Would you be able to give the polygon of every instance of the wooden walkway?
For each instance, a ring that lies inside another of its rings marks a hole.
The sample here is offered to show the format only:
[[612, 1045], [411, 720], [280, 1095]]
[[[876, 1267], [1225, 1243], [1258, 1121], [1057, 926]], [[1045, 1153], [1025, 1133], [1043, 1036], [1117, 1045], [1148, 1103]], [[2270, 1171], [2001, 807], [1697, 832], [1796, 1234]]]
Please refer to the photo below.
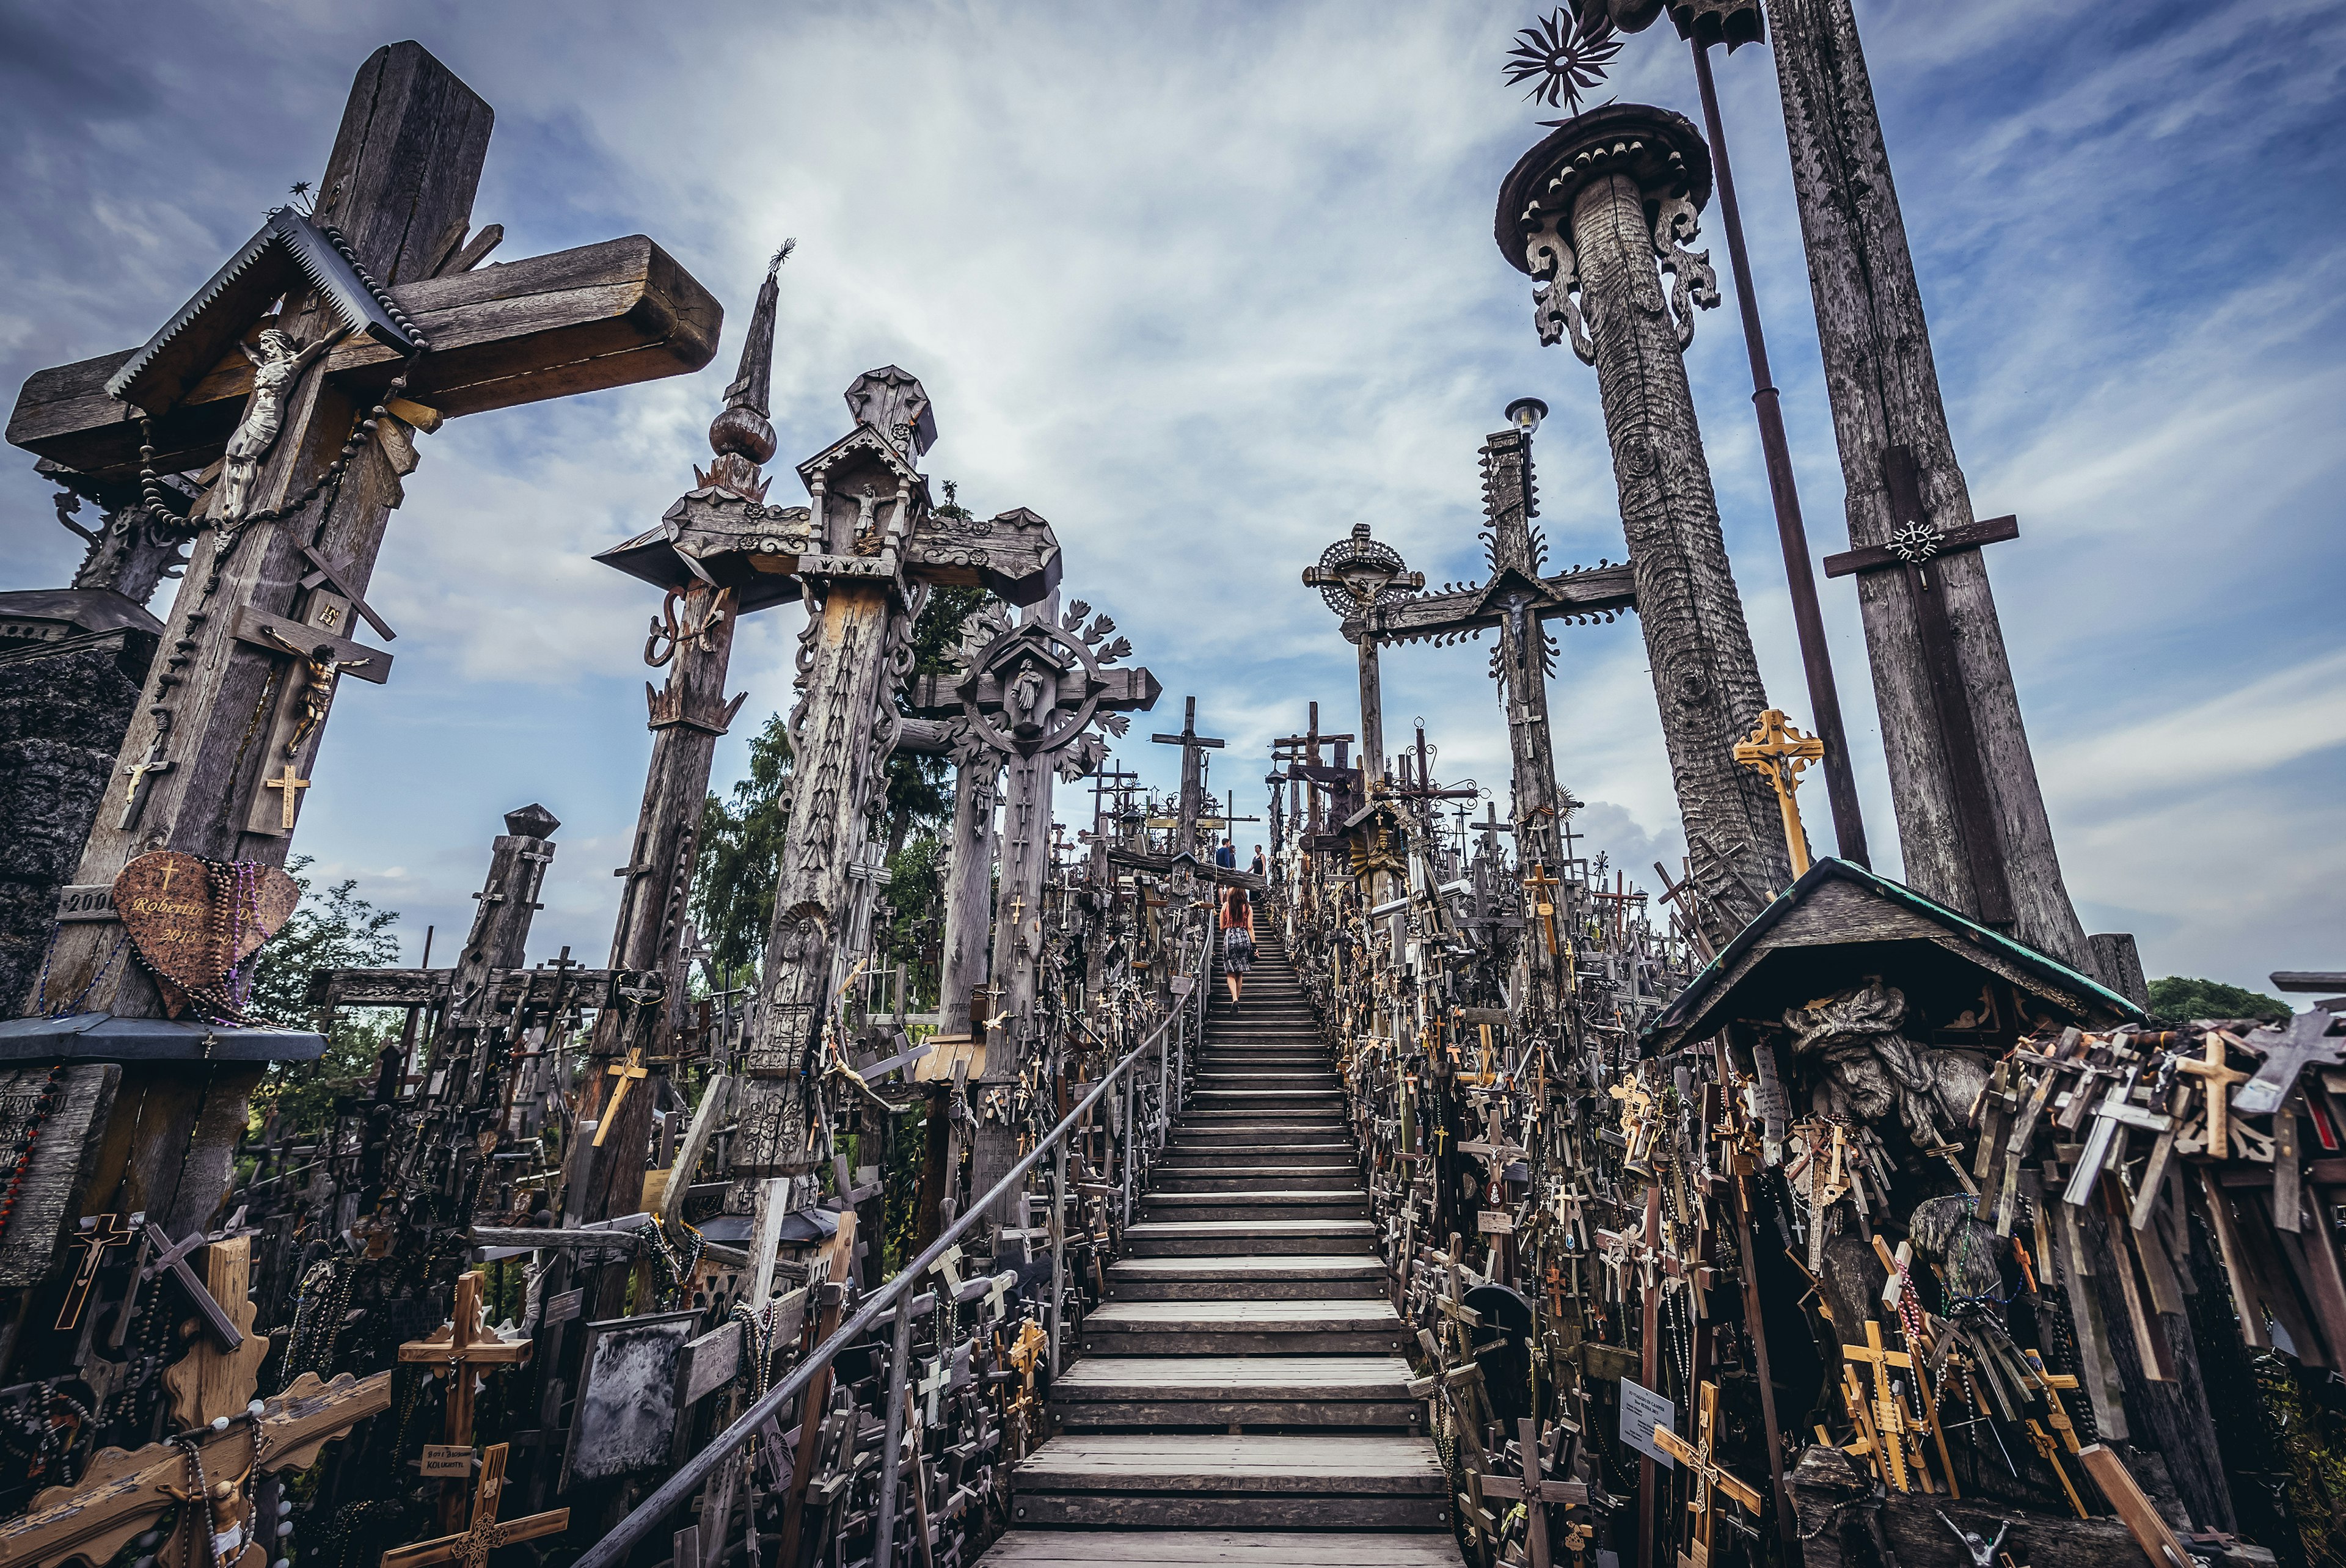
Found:
[[1076, 1568], [1091, 1563], [1293, 1565], [1302, 1568], [1459, 1568], [1444, 1477], [1408, 1383], [1403, 1326], [1390, 1303], [1339, 1083], [1286, 955], [1266, 940], [1235, 1015], [1219, 991], [1198, 1059], [1195, 1094], [1127, 1236], [1127, 1257], [1108, 1270], [1107, 1300], [1084, 1321], [1078, 1357], [1055, 1384], [1050, 1406], [1057, 1431], [1015, 1471], [1012, 1531], [981, 1558], [982, 1568]]

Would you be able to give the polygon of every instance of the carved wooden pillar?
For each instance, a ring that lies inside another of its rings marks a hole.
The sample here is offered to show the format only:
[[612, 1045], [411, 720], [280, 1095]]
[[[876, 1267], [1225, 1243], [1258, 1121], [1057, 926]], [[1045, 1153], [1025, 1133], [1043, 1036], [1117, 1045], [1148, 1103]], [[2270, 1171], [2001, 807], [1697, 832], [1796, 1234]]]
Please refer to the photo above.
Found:
[[988, 978], [990, 903], [995, 837], [994, 814], [1002, 769], [1000, 755], [988, 750], [957, 766], [942, 964], [939, 1033], [949, 1035], [972, 1033], [970, 993]]
[[[1851, 546], [1884, 545], [1897, 530], [1888, 465], [1892, 447], [1912, 454], [1925, 524], [1944, 535], [1974, 523], [1971, 499], [1950, 436], [1916, 277], [1850, 0], [1769, 0], [1768, 9], [1824, 365], [1845, 484]], [[2090, 965], [2093, 956], [2066, 891], [1981, 551], [1951, 550], [1929, 566], [1946, 614], [1977, 764], [1958, 768], [1934, 693], [1924, 630], [1901, 572], [1866, 572], [1857, 580], [1907, 882], [1928, 896], [1974, 916], [1984, 909], [1964, 830], [1967, 816], [1995, 840], [1983, 858], [2002, 867], [2014, 934], [2071, 964]], [[1965, 811], [1963, 797], [1967, 777], [1985, 789], [1984, 810]]]
[[[1765, 781], [1732, 762], [1731, 748], [1768, 706], [1726, 549], [1681, 351], [1692, 334], [1692, 307], [1718, 303], [1707, 260], [1684, 249], [1710, 183], [1707, 148], [1684, 117], [1650, 107], [1619, 104], [1576, 117], [1525, 156], [1508, 177], [1499, 202], [1498, 238], [1511, 261], [1541, 280], [1535, 317], [1545, 342], [1568, 337], [1577, 355], [1596, 367], [1642, 623], [1671, 769], [1700, 891], [1710, 908], [1714, 941], [1730, 936], [1791, 880], [1780, 813]], [[1666, 303], [1660, 270], [1674, 275]]]

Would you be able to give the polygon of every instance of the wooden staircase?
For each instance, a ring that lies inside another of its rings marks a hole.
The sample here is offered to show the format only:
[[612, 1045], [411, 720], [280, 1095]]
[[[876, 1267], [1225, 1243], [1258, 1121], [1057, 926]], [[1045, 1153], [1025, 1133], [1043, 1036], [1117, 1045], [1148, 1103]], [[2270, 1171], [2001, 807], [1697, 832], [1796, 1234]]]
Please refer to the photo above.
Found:
[[1015, 1471], [1012, 1531], [983, 1556], [984, 1568], [1123, 1563], [1296, 1564], [1305, 1568], [1458, 1568], [1445, 1477], [1407, 1385], [1403, 1325], [1391, 1305], [1339, 1081], [1285, 952], [1266, 938], [1235, 1012], [1218, 981], [1188, 1107], [1126, 1235], [1126, 1257], [1107, 1271], [1106, 1301], [1085, 1319], [1076, 1359], [1051, 1390], [1057, 1431]]

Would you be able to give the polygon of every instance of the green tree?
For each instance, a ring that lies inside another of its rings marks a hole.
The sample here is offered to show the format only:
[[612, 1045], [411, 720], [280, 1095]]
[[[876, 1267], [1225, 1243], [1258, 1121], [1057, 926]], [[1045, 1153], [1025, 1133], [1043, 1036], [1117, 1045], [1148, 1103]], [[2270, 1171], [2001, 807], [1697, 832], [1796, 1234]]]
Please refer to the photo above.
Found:
[[2255, 1018], [2270, 1022], [2288, 1016], [2293, 1010], [2284, 1002], [2265, 994], [2212, 980], [2171, 975], [2150, 982], [2151, 1018], [2163, 1024], [2180, 1025], [2197, 1019]]
[[[320, 891], [304, 872], [313, 857], [295, 855], [286, 867], [301, 891], [301, 901], [287, 923], [257, 952], [252, 962], [250, 1012], [283, 1026], [301, 1027], [316, 1023], [305, 997], [313, 970], [382, 967], [396, 962], [401, 942], [393, 929], [401, 918], [396, 911], [379, 909], [356, 893], [357, 880], [350, 877]], [[397, 1033], [393, 1013], [370, 1008], [327, 1021], [325, 1054], [312, 1064], [273, 1064], [254, 1098], [257, 1112], [275, 1108], [289, 1133], [308, 1134], [323, 1129], [335, 1095], [352, 1093], [374, 1074], [377, 1055]]]

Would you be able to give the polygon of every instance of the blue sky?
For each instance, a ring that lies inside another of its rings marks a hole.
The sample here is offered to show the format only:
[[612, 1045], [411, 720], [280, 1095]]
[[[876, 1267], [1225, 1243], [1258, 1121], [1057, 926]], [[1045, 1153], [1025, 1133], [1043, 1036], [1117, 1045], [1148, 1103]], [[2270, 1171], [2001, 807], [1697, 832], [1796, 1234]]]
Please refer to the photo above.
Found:
[[[403, 915], [411, 961], [427, 922], [461, 929], [501, 812], [535, 799], [565, 820], [533, 953], [603, 957], [646, 754], [639, 647], [657, 596], [588, 557], [653, 522], [691, 479], [767, 254], [787, 234], [801, 244], [785, 273], [773, 382], [779, 473], [843, 431], [842, 392], [858, 372], [894, 361], [924, 379], [943, 433], [927, 465], [980, 509], [1033, 506], [1066, 545], [1067, 589], [1114, 615], [1166, 687], [1165, 728], [1197, 692], [1202, 728], [1230, 739], [1215, 779], [1260, 806], [1266, 738], [1300, 727], [1308, 700], [1352, 728], [1352, 654], [1300, 569], [1361, 520], [1435, 581], [1480, 575], [1475, 449], [1516, 395], [1552, 405], [1536, 446], [1552, 561], [1624, 554], [1592, 371], [1535, 339], [1528, 288], [1489, 239], [1497, 181], [1540, 130], [1499, 66], [1527, 10], [1476, 5], [622, 5], [42, 4], [0, 3], [1, 381], [139, 341], [243, 239], [291, 181], [319, 175], [352, 72], [378, 44], [417, 38], [494, 105], [498, 119], [474, 219], [506, 226], [503, 260], [645, 231], [728, 303], [719, 360], [699, 376], [457, 421], [423, 443], [369, 596], [399, 631], [397, 678], [338, 702], [298, 846]], [[2346, 930], [2346, 621], [2341, 621], [2342, 97], [2346, 5], [2303, 1], [1859, 0], [1955, 439], [1981, 515], [2018, 513], [2025, 531], [1990, 566], [2068, 881], [2089, 930], [2135, 930], [2149, 967], [2257, 984], [2274, 967], [2338, 967]], [[1817, 553], [1847, 544], [1770, 57], [1749, 47], [1717, 63], [1770, 343]], [[1552, 695], [1561, 770], [1595, 843], [1634, 869], [1680, 848], [1637, 626], [1568, 628]], [[1705, 314], [1688, 358], [1729, 542], [1771, 696], [1808, 718], [1732, 309]], [[1426, 718], [1443, 776], [1504, 789], [1504, 738], [1480, 650], [1389, 653], [1387, 731]], [[1822, 590], [1876, 856], [1894, 873], [1896, 840], [1851, 589]], [[0, 587], [57, 585], [78, 560], [25, 454], [0, 465]], [[1665, 25], [1624, 48], [1610, 92], [1698, 115], [1688, 56]], [[795, 607], [748, 626], [734, 659], [747, 721], [787, 705]], [[1127, 741], [1120, 759], [1169, 787], [1173, 750]], [[745, 721], [719, 752], [719, 787], [740, 769]]]

